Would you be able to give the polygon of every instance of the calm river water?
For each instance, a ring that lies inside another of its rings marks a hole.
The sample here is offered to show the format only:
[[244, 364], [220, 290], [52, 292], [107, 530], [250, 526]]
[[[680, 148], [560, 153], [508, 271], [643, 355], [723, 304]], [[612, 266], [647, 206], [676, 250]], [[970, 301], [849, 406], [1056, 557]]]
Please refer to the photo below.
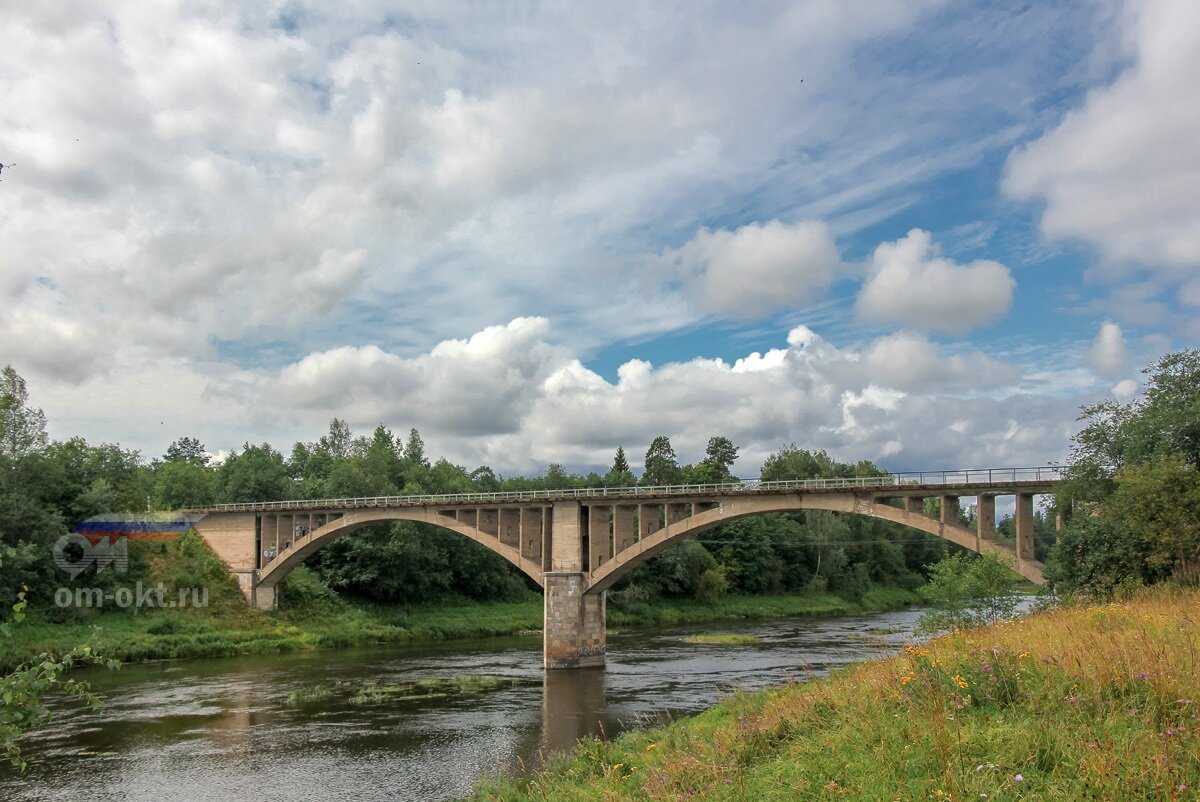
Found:
[[[54, 725], [24, 741], [31, 767], [22, 778], [0, 770], [0, 800], [57, 800], [414, 800], [452, 799], [470, 793], [480, 777], [535, 768], [547, 753], [569, 749], [584, 734], [612, 735], [624, 729], [699, 712], [735, 688], [754, 688], [821, 674], [838, 665], [890, 653], [906, 642], [919, 611], [910, 610], [866, 616], [680, 626], [609, 634], [607, 670], [542, 672], [539, 637], [532, 637], [136, 665], [87, 675], [105, 706], [95, 713], [64, 707]], [[299, 709], [288, 707], [285, 698], [295, 689], [339, 681], [389, 683], [475, 674], [501, 676], [505, 686], [474, 696], [365, 705], [342, 702]], [[751, 645], [711, 646], [686, 643], [684, 636], [699, 631], [755, 634], [762, 640]]]

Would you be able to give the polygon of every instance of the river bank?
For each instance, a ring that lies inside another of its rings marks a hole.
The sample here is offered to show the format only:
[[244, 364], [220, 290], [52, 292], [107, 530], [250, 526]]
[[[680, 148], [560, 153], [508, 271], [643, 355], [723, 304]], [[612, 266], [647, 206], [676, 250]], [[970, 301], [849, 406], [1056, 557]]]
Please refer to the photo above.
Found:
[[665, 728], [630, 732], [612, 741], [588, 740], [532, 777], [482, 784], [474, 800], [694, 799], [933, 799], [937, 800], [1096, 799], [1193, 799], [1200, 777], [1200, 592], [1159, 588], [1123, 603], [1051, 610], [999, 626], [946, 636], [893, 657], [853, 667], [821, 680], [731, 696], [705, 712]]
[[[90, 683], [103, 705], [95, 712], [57, 693], [49, 700], [55, 721], [21, 741], [30, 768], [23, 774], [0, 767], [0, 798], [8, 802], [73, 802], [84, 787], [90, 800], [133, 802], [194, 798], [199, 788], [208, 800], [260, 799], [265, 780], [277, 802], [321, 802], [333, 798], [378, 802], [453, 800], [469, 795], [485, 777], [527, 775], [589, 736], [612, 738], [630, 728], [659, 726], [703, 712], [735, 689], [769, 688], [792, 678], [820, 676], [838, 667], [899, 651], [910, 638], [918, 607], [866, 615], [815, 616], [615, 628], [608, 638], [608, 669], [546, 672], [541, 667], [541, 639], [537, 634], [184, 660], [128, 663], [119, 670], [85, 669], [77, 677]], [[455, 687], [476, 676], [488, 684], [481, 692], [407, 693], [404, 688]]]
[[[236, 599], [220, 597], [211, 609], [93, 613], [76, 622], [50, 621], [46, 612], [36, 612], [16, 630], [0, 655], [0, 671], [8, 671], [41, 652], [63, 652], [86, 642], [98, 653], [126, 662], [275, 653], [392, 643], [413, 643], [513, 635], [541, 631], [543, 610], [541, 597], [533, 594], [519, 601], [485, 603], [462, 601], [415, 607], [352, 604], [339, 598], [308, 595], [293, 608], [271, 613], [250, 609]], [[664, 598], [641, 602], [627, 610], [611, 603], [608, 607], [608, 625], [611, 630], [653, 625], [744, 619], [846, 615], [889, 611], [917, 603], [917, 594], [900, 588], [874, 588], [855, 601], [830, 594], [727, 596], [711, 602]]]

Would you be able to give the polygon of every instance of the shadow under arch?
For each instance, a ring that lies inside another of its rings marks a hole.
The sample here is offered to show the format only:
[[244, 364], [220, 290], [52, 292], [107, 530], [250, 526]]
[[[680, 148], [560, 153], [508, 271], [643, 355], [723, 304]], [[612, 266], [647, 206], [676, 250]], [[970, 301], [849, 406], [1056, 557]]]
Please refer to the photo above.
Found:
[[367, 509], [350, 511], [314, 530], [305, 538], [274, 558], [260, 569], [256, 587], [273, 588], [297, 566], [310, 556], [331, 543], [365, 526], [379, 522], [410, 521], [430, 524], [463, 536], [478, 543], [520, 569], [540, 586], [544, 587], [541, 564], [520, 556], [518, 549], [500, 542], [497, 537], [423, 507], [376, 510]]
[[1015, 571], [1036, 584], [1044, 584], [1043, 564], [1034, 560], [1020, 560], [1012, 550], [978, 537], [977, 533], [957, 523], [946, 523], [921, 513], [912, 512], [863, 496], [848, 497], [846, 493], [812, 494], [788, 494], [751, 498], [726, 498], [716, 507], [697, 513], [659, 529], [623, 550], [591, 572], [587, 595], [605, 591], [639, 565], [669, 546], [722, 524], [746, 517], [768, 513], [819, 510], [862, 515], [903, 525], [943, 538], [972, 551], [997, 554], [1011, 560]]

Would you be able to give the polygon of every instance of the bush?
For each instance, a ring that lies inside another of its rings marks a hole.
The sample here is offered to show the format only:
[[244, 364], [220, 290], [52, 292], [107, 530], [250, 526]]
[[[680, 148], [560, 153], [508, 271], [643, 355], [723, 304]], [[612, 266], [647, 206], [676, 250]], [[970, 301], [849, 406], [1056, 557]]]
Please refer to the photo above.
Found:
[[722, 567], [708, 569], [701, 575], [695, 595], [698, 600], [704, 602], [713, 602], [727, 592], [729, 585]]
[[994, 554], [972, 555], [957, 554], [948, 557], [929, 567], [931, 581], [918, 592], [933, 608], [922, 615], [916, 626], [917, 633], [930, 634], [949, 630], [968, 629], [994, 623], [1014, 615], [1019, 598], [1013, 587], [1016, 576], [1007, 564]]

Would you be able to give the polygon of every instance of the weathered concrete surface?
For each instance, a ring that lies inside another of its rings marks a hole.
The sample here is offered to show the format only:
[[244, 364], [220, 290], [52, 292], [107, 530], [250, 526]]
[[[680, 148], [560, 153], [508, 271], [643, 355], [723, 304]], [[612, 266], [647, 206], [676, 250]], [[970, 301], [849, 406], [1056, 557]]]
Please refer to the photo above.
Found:
[[206, 515], [195, 523], [194, 528], [219, 558], [235, 573], [251, 571], [257, 568], [256, 553], [256, 537], [257, 517], [256, 513], [220, 513]]
[[605, 593], [587, 593], [588, 579], [583, 572], [549, 572], [544, 575], [544, 668], [549, 669], [582, 668], [603, 666], [605, 662], [606, 639], [605, 622]]
[[[622, 491], [582, 499], [464, 499], [461, 503], [357, 504], [318, 506], [319, 502], [262, 505], [257, 511], [225, 510], [208, 512], [195, 527], [234, 574], [250, 605], [266, 610], [276, 608], [278, 583], [301, 561], [333, 541], [371, 523], [405, 520], [433, 524], [470, 538], [522, 570], [544, 588], [544, 664], [548, 669], [605, 665], [605, 591], [634, 567], [674, 543], [740, 517], [793, 510], [823, 510], [874, 517], [924, 531], [973, 550], [1008, 555], [1019, 574], [1042, 584], [1042, 565], [1035, 560], [1033, 495], [1050, 491], [1053, 482], [991, 482], [934, 487], [903, 485], [881, 488], [764, 491], [645, 497]], [[995, 540], [995, 496], [1016, 496], [1017, 549], [1003, 549]], [[960, 497], [977, 497], [977, 524], [974, 531], [960, 524]], [[940, 515], [925, 514], [924, 499], [939, 498]]]

